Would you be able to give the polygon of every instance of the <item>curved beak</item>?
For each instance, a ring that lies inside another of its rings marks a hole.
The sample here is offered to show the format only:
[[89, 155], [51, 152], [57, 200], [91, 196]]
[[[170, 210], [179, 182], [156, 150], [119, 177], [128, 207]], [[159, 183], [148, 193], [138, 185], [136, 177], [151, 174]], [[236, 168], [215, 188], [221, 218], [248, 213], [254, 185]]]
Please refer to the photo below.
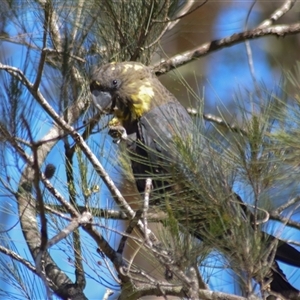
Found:
[[96, 89], [92, 91], [91, 90], [92, 95], [92, 99], [95, 106], [102, 112], [107, 113], [111, 112], [112, 100], [111, 94], [107, 92], [103, 91], [100, 91]]

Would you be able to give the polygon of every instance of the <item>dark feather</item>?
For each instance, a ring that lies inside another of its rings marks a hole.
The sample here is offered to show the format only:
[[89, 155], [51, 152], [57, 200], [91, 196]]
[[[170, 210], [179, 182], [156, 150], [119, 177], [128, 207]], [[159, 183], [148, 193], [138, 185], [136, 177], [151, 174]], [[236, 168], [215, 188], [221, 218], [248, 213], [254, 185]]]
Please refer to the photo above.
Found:
[[[134, 62], [125, 62], [117, 64], [109, 64], [99, 68], [93, 75], [91, 87], [94, 103], [106, 112], [114, 112], [126, 130], [134, 139], [127, 143], [137, 187], [140, 192], [144, 191], [146, 178], [150, 177], [153, 181], [155, 189], [151, 195], [152, 203], [159, 204], [164, 208], [164, 197], [169, 197], [171, 208], [179, 222], [193, 235], [214, 247], [232, 259], [240, 260], [241, 265], [248, 259], [239, 252], [238, 246], [244, 243], [244, 238], [253, 242], [253, 255], [268, 253], [268, 245], [274, 245], [275, 237], [266, 233], [255, 234], [254, 216], [238, 195], [233, 192], [220, 165], [223, 156], [212, 150], [185, 109], [168, 90], [164, 88], [148, 67]], [[289, 299], [300, 299], [299, 291], [290, 284], [275, 260], [262, 279], [258, 269], [257, 275], [253, 275], [258, 282], [272, 280], [270, 286], [272, 291], [280, 294]], [[283, 241], [278, 240], [274, 259], [300, 268], [300, 252]], [[144, 97], [148, 102], [151, 98], [150, 105], [139, 106]], [[151, 97], [145, 98], [144, 91], [151, 91]], [[272, 252], [263, 259], [269, 261], [272, 257]], [[263, 258], [259, 258], [259, 266]], [[260, 243], [257, 244], [256, 234]], [[215, 170], [213, 174], [208, 170]], [[139, 90], [142, 85], [143, 89]]]

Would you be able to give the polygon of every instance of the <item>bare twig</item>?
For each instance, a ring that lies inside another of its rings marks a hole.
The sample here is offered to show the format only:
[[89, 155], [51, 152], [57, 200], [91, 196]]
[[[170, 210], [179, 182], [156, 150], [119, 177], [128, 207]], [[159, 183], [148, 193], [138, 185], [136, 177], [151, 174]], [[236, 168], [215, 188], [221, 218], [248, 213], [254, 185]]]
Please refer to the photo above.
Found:
[[276, 214], [278, 215], [286, 209], [295, 204], [299, 202], [300, 200], [300, 196], [297, 196], [289, 200], [273, 211], [272, 214]]
[[168, 59], [163, 60], [153, 66], [153, 70], [157, 76], [164, 74], [174, 69], [186, 64], [207, 54], [221, 49], [227, 47], [243, 42], [247, 40], [255, 39], [270, 35], [281, 37], [288, 35], [296, 34], [300, 32], [300, 23], [296, 23], [288, 25], [280, 25], [272, 26], [265, 28], [258, 28], [244, 32], [234, 34], [229, 37], [227, 37], [212, 41], [204, 44], [191, 50], [185, 52], [174, 56]]
[[59, 18], [57, 13], [54, 9], [52, 5], [51, 6], [52, 3], [46, 0], [38, 0], [39, 3], [43, 9], [47, 9], [50, 18], [49, 23], [49, 31], [53, 45], [58, 51], [61, 51], [63, 47], [62, 46], [62, 38], [60, 32], [60, 27]]
[[[45, 48], [47, 45], [47, 38], [49, 25], [50, 19], [50, 3], [47, 3], [47, 1], [43, 7], [44, 9], [44, 19], [43, 38], [43, 43], [42, 48]], [[45, 63], [46, 59], [46, 53], [47, 52], [41, 51], [39, 63], [38, 67], [35, 81], [33, 87], [34, 89], [38, 89], [41, 81]]]
[[31, 271], [36, 274], [37, 274], [36, 269], [31, 263], [13, 251], [6, 248], [0, 245], [0, 252], [6, 255], [19, 262]]
[[[113, 249], [110, 245], [97, 230], [95, 230], [94, 226], [90, 223], [82, 226], [83, 229], [92, 237], [97, 244], [101, 252], [103, 252], [106, 257], [108, 257], [113, 264], [116, 270], [119, 271], [122, 267], [124, 263], [123, 262], [123, 257]], [[129, 278], [128, 277], [123, 275], [119, 272], [120, 278], [123, 284], [124, 283], [129, 282]], [[119, 280], [116, 281], [119, 282]]]
[[[252, 52], [249, 39], [245, 41], [245, 46], [247, 55], [249, 68], [252, 79], [253, 82], [255, 86], [255, 90], [256, 90], [258, 94], [259, 92], [257, 81], [255, 76], [255, 72], [253, 58]], [[248, 30], [247, 24], [249, 20], [250, 14], [253, 8], [257, 2], [255, 1], [253, 1], [247, 14], [247, 16], [245, 22], [245, 29], [243, 30]]]
[[[192, 6], [194, 2], [195, 1], [187, 0], [181, 9], [174, 18], [170, 20], [167, 17], [167, 20], [157, 21], [159, 20], [153, 20], [153, 23], [157, 23], [160, 22], [164, 23], [166, 22], [167, 24], [163, 30], [162, 30], [160, 35], [150, 44], [145, 46], [144, 48], [147, 49], [153, 46], [158, 43], [166, 32], [170, 30], [184, 17], [193, 12], [205, 4], [208, 0], [206, 0], [201, 4], [197, 6], [197, 7], [190, 11], [190, 9]], [[178, 15], [179, 13], [180, 15], [179, 17]]]
[[174, 27], [177, 23], [177, 21], [181, 21], [180, 20], [188, 15], [189, 15], [197, 10], [209, 1], [207, 0], [205, 0], [200, 4], [191, 10], [190, 9], [193, 4], [194, 1], [189, 0], [184, 6], [177, 14], [177, 15], [180, 14], [179, 16], [174, 16], [176, 17], [170, 20], [165, 21], [161, 21], [155, 20], [155, 22], [159, 23], [170, 22], [175, 23], [170, 29]]
[[257, 28], [265, 28], [270, 26], [290, 10], [292, 9], [296, 2], [296, 0], [286, 0], [278, 9], [273, 12], [269, 18], [269, 19], [263, 21]]
[[140, 251], [143, 247], [144, 246], [144, 242], [143, 242], [139, 244], [135, 247], [133, 254], [131, 256], [130, 261], [129, 261], [127, 266], [126, 269], [126, 275], [129, 276], [130, 276], [131, 270], [132, 265], [134, 260], [136, 257], [136, 256]]
[[64, 239], [69, 235], [76, 229], [80, 226], [83, 225], [88, 224], [92, 222], [92, 216], [90, 212], [85, 212], [77, 218], [73, 219], [72, 222], [71, 222], [55, 236], [49, 240], [46, 246], [46, 249], [48, 249], [54, 245], [55, 244], [59, 242], [63, 239]]
[[[126, 214], [125, 212], [119, 210], [105, 209], [90, 207], [88, 208], [93, 212], [93, 216], [102, 218], [120, 220], [130, 220]], [[62, 213], [67, 213], [67, 210], [63, 207], [64, 206], [51, 204], [52, 205], [45, 205], [45, 209], [51, 213], [52, 213], [62, 218], [70, 221], [72, 219], [67, 215], [66, 215]], [[168, 218], [166, 213], [162, 211], [153, 211], [150, 206], [147, 215], [147, 217], [148, 221], [155, 222], [160, 222], [167, 219]], [[80, 213], [81, 213], [86, 210], [86, 206], [78, 206], [77, 208]]]
[[190, 277], [191, 281], [191, 287], [189, 293], [190, 300], [191, 299], [199, 299], [199, 292], [198, 294], [199, 286], [199, 282], [198, 282], [196, 270], [195, 271], [194, 267], [190, 267], [188, 271], [188, 276]]
[[[131, 220], [130, 221], [125, 231], [125, 235], [123, 235], [120, 241], [119, 246], [117, 252], [121, 254], [122, 253], [123, 253], [126, 243], [127, 240], [130, 235], [133, 231], [134, 229], [140, 221], [142, 214], [142, 210], [138, 210], [135, 215], [135, 217]], [[143, 231], [144, 235], [146, 235], [145, 230], [146, 232], [147, 228], [143, 227]]]
[[148, 233], [148, 224], [147, 217], [149, 206], [149, 202], [150, 194], [152, 186], [152, 180], [151, 178], [147, 178], [146, 180], [145, 189], [144, 201], [143, 212], [143, 221], [145, 230], [144, 235], [145, 233], [145, 239], [148, 244], [148, 238], [149, 240]]
[[47, 54], [48, 54], [48, 57], [57, 58], [58, 55], [67, 55], [71, 58], [78, 61], [78, 62], [82, 63], [86, 63], [86, 60], [82, 58], [71, 53], [65, 53], [65, 51], [60, 51], [55, 49], [47, 48], [43, 48], [42, 51]]
[[108, 300], [109, 297], [115, 293], [111, 290], [109, 289], [107, 289], [103, 297], [103, 300]]
[[[71, 217], [62, 213], [62, 212], [66, 212], [66, 209], [64, 208], [60, 205], [54, 205], [54, 207], [51, 205], [44, 205], [46, 213], [47, 211], [61, 218], [66, 220], [71, 221], [72, 219]], [[37, 206], [37, 210], [39, 209]], [[80, 210], [83, 211], [83, 210], [84, 209]], [[86, 207], [81, 207], [84, 208]]]
[[[244, 129], [234, 124], [231, 124], [225, 121], [221, 118], [211, 114], [203, 114], [202, 116], [204, 120], [209, 121], [215, 123], [220, 126], [230, 129], [233, 132], [239, 133], [244, 135], [245, 136], [249, 135], [248, 134], [248, 132]], [[193, 116], [197, 116], [199, 115], [199, 111], [193, 108], [187, 108], [188, 113]]]
[[278, 214], [274, 212], [271, 212], [270, 215], [270, 219], [272, 220], [276, 220], [281, 222], [284, 223], [290, 227], [300, 230], [300, 223], [297, 221], [290, 220], [289, 218], [283, 217]]
[[[40, 232], [41, 240], [39, 253], [35, 259], [36, 268], [37, 272], [44, 283], [49, 300], [52, 299], [52, 293], [46, 277], [44, 271], [43, 273], [44, 265], [42, 259], [43, 255], [45, 251], [48, 240], [47, 221], [44, 207], [43, 198], [40, 186], [40, 181], [39, 166], [37, 149], [33, 142], [33, 159], [34, 181], [34, 185], [36, 193], [36, 198], [39, 205], [40, 211], [41, 228]], [[29, 132], [30, 138], [33, 139], [29, 130]], [[28, 122], [23, 122], [26, 124]]]
[[40, 250], [35, 259], [36, 267], [37, 272], [42, 279], [47, 289], [48, 298], [51, 298], [51, 294], [45, 274], [43, 271], [44, 267], [43, 266], [43, 256], [46, 250], [63, 239], [65, 238], [81, 225], [85, 224], [90, 223], [92, 219], [92, 215], [88, 212], [85, 212], [80, 216], [72, 221], [67, 227], [61, 230], [58, 234], [48, 241], [46, 245]]

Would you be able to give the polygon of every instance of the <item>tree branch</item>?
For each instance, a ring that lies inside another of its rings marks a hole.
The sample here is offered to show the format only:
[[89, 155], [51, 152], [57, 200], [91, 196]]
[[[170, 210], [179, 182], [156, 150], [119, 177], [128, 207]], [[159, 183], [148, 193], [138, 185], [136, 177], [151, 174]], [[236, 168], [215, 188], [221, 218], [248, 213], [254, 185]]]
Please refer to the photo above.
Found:
[[186, 64], [207, 54], [245, 41], [248, 40], [260, 38], [266, 36], [271, 36], [284, 37], [285, 35], [289, 35], [296, 34], [300, 32], [300, 23], [297, 23], [289, 25], [280, 25], [272, 26], [265, 28], [258, 28], [239, 33], [234, 34], [229, 37], [222, 38], [211, 42], [206, 43], [200, 46], [193, 49], [177, 55], [165, 60], [163, 60], [153, 66], [153, 70], [157, 76], [164, 74], [174, 69]]

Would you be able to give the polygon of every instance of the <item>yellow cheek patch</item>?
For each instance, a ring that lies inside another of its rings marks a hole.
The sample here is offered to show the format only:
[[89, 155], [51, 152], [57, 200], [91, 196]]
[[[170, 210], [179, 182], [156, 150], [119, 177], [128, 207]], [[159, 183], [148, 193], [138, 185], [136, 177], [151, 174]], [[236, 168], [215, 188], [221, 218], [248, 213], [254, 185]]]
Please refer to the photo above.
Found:
[[144, 95], [150, 95], [148, 96], [152, 98], [153, 96], [154, 98], [154, 93], [153, 89], [149, 83], [143, 85], [141, 85], [139, 89], [139, 93], [137, 94]]
[[120, 120], [116, 117], [115, 117], [110, 121], [108, 122], [110, 123], [108, 123], [110, 127], [112, 126], [116, 126], [121, 125], [121, 124]]
[[133, 102], [133, 109], [137, 117], [141, 117], [144, 113], [150, 110], [151, 103], [153, 96], [154, 98], [154, 93], [153, 88], [149, 85], [151, 84], [146, 84], [140, 86], [137, 94], [133, 94], [132, 93], [131, 98]]

